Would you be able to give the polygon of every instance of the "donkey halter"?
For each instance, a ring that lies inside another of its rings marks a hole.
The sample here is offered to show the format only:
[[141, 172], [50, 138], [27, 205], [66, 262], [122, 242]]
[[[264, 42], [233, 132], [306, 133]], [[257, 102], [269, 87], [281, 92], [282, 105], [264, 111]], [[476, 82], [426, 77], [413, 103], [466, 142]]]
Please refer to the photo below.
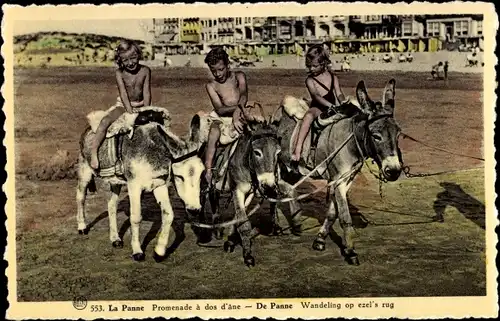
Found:
[[[279, 140], [276, 133], [270, 132], [266, 133], [264, 133], [255, 135], [250, 138], [249, 141], [249, 147], [250, 149], [252, 143], [259, 140], [267, 138], [271, 138], [276, 141], [279, 142]], [[267, 198], [264, 192], [261, 188], [256, 176], [256, 174], [254, 170], [250, 171], [252, 182], [253, 188], [259, 192], [263, 198]], [[250, 167], [253, 167], [251, 163], [253, 163], [254, 159], [253, 157], [249, 156], [249, 163]], [[278, 181], [278, 172], [279, 171], [275, 170], [275, 174], [276, 182]]]

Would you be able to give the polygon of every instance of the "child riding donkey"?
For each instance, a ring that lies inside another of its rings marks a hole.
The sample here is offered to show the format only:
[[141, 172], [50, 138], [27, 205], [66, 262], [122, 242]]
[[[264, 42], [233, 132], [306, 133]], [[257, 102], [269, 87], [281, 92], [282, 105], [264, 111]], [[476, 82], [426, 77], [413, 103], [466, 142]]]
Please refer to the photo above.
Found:
[[115, 50], [115, 60], [118, 66], [115, 75], [119, 93], [116, 105], [102, 119], [96, 131], [92, 150], [90, 166], [94, 169], [99, 169], [98, 151], [105, 138], [108, 127], [124, 113], [135, 113], [137, 108], [151, 105], [151, 71], [149, 67], [139, 64], [139, 61], [142, 57], [142, 53], [139, 47], [134, 43], [127, 41], [122, 41]]
[[209, 127], [208, 131], [207, 148], [205, 154], [205, 164], [206, 172], [205, 177], [207, 185], [207, 189], [210, 189], [212, 181], [212, 174], [213, 160], [216, 150], [218, 144], [226, 145], [236, 141], [244, 129], [245, 123], [248, 121], [260, 120], [258, 116], [253, 116], [250, 110], [252, 106], [247, 106], [248, 98], [248, 92], [246, 76], [244, 72], [240, 71], [231, 71], [229, 67], [229, 55], [221, 48], [215, 48], [210, 51], [205, 58], [205, 62], [208, 66], [215, 79], [206, 84], [206, 89], [214, 110], [208, 115], [203, 118], [208, 121]]
[[[322, 114], [326, 117], [333, 115], [338, 112], [338, 106], [348, 103], [350, 99], [346, 99], [342, 91], [337, 77], [328, 67], [330, 60], [327, 52], [322, 45], [315, 45], [310, 48], [306, 55], [306, 66], [309, 71], [309, 75], [306, 79], [305, 83], [312, 100], [308, 109], [304, 117], [292, 152], [291, 159], [295, 163], [299, 162], [301, 157], [303, 144], [309, 132], [312, 122]], [[287, 99], [295, 99], [292, 96]]]

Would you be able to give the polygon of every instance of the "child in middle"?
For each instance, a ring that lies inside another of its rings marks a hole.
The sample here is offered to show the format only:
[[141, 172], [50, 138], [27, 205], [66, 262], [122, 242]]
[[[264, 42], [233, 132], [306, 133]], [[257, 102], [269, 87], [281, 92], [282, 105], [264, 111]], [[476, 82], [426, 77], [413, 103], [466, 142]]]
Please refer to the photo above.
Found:
[[346, 99], [340, 87], [339, 82], [337, 77], [328, 67], [330, 60], [327, 52], [322, 45], [314, 45], [308, 51], [306, 55], [306, 66], [309, 71], [309, 75], [306, 79], [306, 86], [312, 99], [310, 107], [303, 119], [294, 150], [291, 156], [292, 161], [297, 162], [301, 159], [302, 146], [312, 123], [321, 113], [330, 111], [336, 107], [346, 102]]
[[[228, 54], [222, 48], [218, 47], [211, 50], [206, 56], [205, 61], [215, 79], [206, 84], [206, 89], [214, 109], [208, 116], [214, 120], [210, 128], [205, 156], [205, 165], [206, 171], [205, 178], [209, 187], [212, 179], [212, 165], [217, 145], [221, 136], [221, 133], [227, 136], [229, 131], [232, 140], [236, 140], [239, 135], [243, 130], [245, 121], [253, 118], [247, 111], [248, 93], [246, 75], [241, 71], [231, 71], [229, 67], [230, 62]], [[227, 128], [233, 126], [232, 130]]]

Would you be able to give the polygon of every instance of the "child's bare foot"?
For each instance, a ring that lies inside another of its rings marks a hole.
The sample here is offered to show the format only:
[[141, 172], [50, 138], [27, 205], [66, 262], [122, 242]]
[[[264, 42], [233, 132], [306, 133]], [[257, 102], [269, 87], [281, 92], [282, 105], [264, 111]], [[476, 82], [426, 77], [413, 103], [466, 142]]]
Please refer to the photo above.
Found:
[[92, 155], [91, 157], [90, 166], [94, 169], [98, 169], [99, 167], [99, 163], [98, 156], [96, 155]]

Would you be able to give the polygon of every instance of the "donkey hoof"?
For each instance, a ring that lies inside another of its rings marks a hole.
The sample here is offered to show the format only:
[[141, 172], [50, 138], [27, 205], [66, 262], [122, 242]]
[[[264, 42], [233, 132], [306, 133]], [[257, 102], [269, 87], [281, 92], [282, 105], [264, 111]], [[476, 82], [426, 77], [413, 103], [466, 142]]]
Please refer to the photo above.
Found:
[[132, 255], [134, 261], [144, 261], [145, 259], [145, 254], [143, 253], [137, 253]]
[[86, 227], [85, 229], [79, 229], [78, 231], [79, 235], [87, 235], [89, 231]]
[[313, 243], [312, 248], [317, 251], [324, 251], [326, 247], [325, 242], [322, 240], [315, 239]]
[[123, 248], [124, 245], [122, 240], [116, 240], [112, 242], [112, 246], [115, 248]]
[[274, 225], [272, 230], [272, 234], [275, 236], [282, 235], [283, 233], [283, 229], [278, 225]]
[[301, 227], [301, 225], [296, 225], [292, 227], [291, 231], [293, 235], [297, 236], [301, 236], [302, 232]]
[[228, 253], [230, 253], [234, 252], [235, 247], [234, 243], [227, 241], [225, 241], [223, 247], [224, 247], [224, 251]]
[[217, 240], [221, 240], [223, 237], [223, 232], [220, 230], [216, 229], [213, 233], [214, 238]]
[[162, 256], [160, 255], [155, 252], [154, 251], [153, 257], [156, 263], [158, 263], [162, 262], [165, 258], [165, 256]]
[[349, 265], [353, 265], [358, 266], [360, 265], [359, 260], [357, 254], [353, 252], [354, 253], [346, 254], [346, 255], [345, 259]]
[[244, 261], [246, 266], [251, 267], [255, 266], [255, 260], [253, 256], [249, 254], [244, 257]]

